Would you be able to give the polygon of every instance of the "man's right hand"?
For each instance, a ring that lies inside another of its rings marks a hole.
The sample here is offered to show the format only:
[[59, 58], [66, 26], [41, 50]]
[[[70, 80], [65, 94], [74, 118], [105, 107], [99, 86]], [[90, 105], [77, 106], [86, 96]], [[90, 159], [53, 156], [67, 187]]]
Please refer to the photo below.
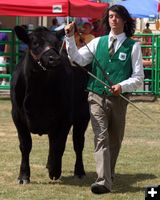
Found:
[[74, 32], [75, 22], [73, 22], [71, 23], [66, 25], [64, 29], [65, 31], [66, 36], [69, 37], [73, 36], [74, 34]]

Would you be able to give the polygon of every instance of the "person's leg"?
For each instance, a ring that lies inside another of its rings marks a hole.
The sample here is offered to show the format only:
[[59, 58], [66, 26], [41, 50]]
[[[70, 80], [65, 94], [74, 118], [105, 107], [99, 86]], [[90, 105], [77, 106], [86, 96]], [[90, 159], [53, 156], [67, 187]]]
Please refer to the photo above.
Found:
[[[92, 192], [97, 193], [106, 193], [111, 191], [111, 183], [112, 185], [111, 177], [110, 156], [109, 140], [108, 125], [108, 118], [110, 114], [110, 107], [106, 108], [107, 110], [108, 111], [104, 111], [104, 105], [106, 104], [104, 99], [103, 96], [101, 96], [94, 94], [90, 94], [88, 100], [89, 98], [91, 121], [94, 134], [95, 153], [96, 169], [97, 175], [98, 177], [94, 185], [93, 183], [91, 187]], [[101, 191], [101, 188], [97, 190], [97, 185], [105, 187], [106, 190], [103, 191], [103, 188]]]
[[113, 181], [115, 174], [115, 167], [116, 163], [119, 153], [122, 141], [124, 136], [125, 122], [126, 113], [127, 107], [127, 101], [126, 101], [119, 96], [120, 97], [110, 97], [112, 110], [111, 112], [109, 130], [109, 141], [111, 166], [111, 177]]
[[[2, 78], [1, 86], [2, 84], [2, 86], [6, 85], [6, 78]], [[4, 74], [6, 74], [6, 68], [4, 66], [3, 69], [1, 73]]]
[[[6, 74], [7, 70], [5, 65], [6, 63], [6, 61], [4, 57], [2, 56], [0, 56], [0, 64], [3, 64], [5, 66], [0, 66], [0, 74]], [[1, 78], [1, 84], [2, 86], [6, 85], [6, 78]]]

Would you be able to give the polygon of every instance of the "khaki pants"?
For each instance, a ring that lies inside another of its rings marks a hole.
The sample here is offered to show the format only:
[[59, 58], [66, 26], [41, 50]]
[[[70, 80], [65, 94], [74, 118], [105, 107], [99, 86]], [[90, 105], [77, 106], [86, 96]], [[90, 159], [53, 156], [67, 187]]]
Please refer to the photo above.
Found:
[[88, 99], [90, 106], [91, 122], [94, 134], [95, 154], [96, 167], [96, 171], [98, 176], [96, 183], [106, 186], [110, 191], [112, 184], [112, 179], [114, 176], [115, 166], [121, 145], [123, 139], [125, 126], [125, 119], [127, 107], [127, 102], [119, 96], [98, 95], [91, 92], [90, 91]]

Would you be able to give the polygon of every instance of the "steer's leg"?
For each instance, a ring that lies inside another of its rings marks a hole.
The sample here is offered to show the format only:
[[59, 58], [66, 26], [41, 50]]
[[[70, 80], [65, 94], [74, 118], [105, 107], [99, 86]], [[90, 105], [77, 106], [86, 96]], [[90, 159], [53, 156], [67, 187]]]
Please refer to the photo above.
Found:
[[78, 178], [82, 178], [85, 174], [85, 172], [83, 162], [83, 151], [85, 139], [84, 135], [88, 125], [89, 117], [89, 116], [86, 118], [84, 118], [80, 120], [75, 121], [73, 127], [73, 142], [74, 150], [76, 154], [76, 160], [75, 164], [74, 175], [80, 177]]
[[88, 78], [87, 73], [80, 68], [74, 67], [73, 66], [74, 76], [74, 105], [73, 130], [73, 142], [74, 148], [76, 155], [76, 161], [75, 165], [74, 174], [80, 178], [84, 176], [85, 174], [85, 170], [84, 170], [82, 153], [83, 151], [85, 138], [84, 136], [86, 129], [87, 128], [90, 116], [89, 115], [89, 107], [87, 99], [88, 99], [88, 92], [85, 92], [85, 90], [87, 86]]
[[60, 178], [61, 174], [62, 162], [62, 158], [65, 148], [67, 137], [69, 130], [71, 125], [67, 123], [66, 125], [64, 121], [62, 122], [65, 124], [59, 124], [59, 126], [57, 125], [58, 128], [55, 130], [58, 130], [48, 134], [49, 140], [49, 153], [47, 167], [49, 172], [49, 176], [51, 180], [55, 179], [56, 180]]
[[19, 175], [18, 179], [18, 183], [21, 184], [26, 184], [30, 182], [30, 170], [29, 159], [29, 155], [31, 151], [32, 146], [32, 142], [31, 135], [28, 129], [25, 124], [24, 124], [13, 115], [13, 119], [17, 129], [18, 133], [19, 143], [20, 143], [19, 146], [21, 153], [21, 162]]
[[21, 152], [21, 157], [22, 155], [21, 160], [20, 171], [18, 179], [18, 182], [21, 184], [26, 184], [30, 182], [30, 170], [29, 159], [29, 155], [31, 151], [32, 145], [32, 141], [30, 131], [29, 133], [28, 129], [24, 129], [24, 127], [23, 126], [22, 130], [18, 130], [18, 135], [20, 143], [19, 147]]

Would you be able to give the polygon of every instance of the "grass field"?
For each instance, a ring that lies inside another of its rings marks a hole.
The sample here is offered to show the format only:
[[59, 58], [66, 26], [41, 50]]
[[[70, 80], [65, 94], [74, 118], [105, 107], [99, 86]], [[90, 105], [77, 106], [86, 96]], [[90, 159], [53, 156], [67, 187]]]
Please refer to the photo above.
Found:
[[63, 170], [61, 179], [57, 182], [49, 180], [47, 170], [45, 167], [47, 161], [48, 147], [48, 143], [47, 136], [40, 137], [33, 134], [33, 148], [30, 156], [31, 174], [31, 184], [27, 185], [18, 185], [16, 181], [19, 173], [20, 155], [16, 130], [13, 124], [10, 113], [11, 107], [9, 100], [0, 99], [0, 200], [63, 200], [141, 200], [145, 199], [144, 188], [149, 185], [156, 185], [160, 184], [160, 101], [145, 103], [140, 102], [135, 104], [153, 118], [154, 122], [144, 116], [129, 104], [127, 115], [127, 120], [125, 136], [116, 168], [116, 177], [113, 185], [113, 189], [112, 193], [103, 195], [95, 195], [91, 193], [90, 188], [91, 183], [95, 180], [96, 176], [95, 169], [95, 163], [93, 153], [93, 134], [90, 124], [86, 134], [86, 139], [84, 153], [84, 162], [87, 175], [83, 180], [79, 180], [73, 177], [73, 172], [75, 157], [72, 144], [72, 134], [70, 133], [68, 137], [65, 153], [63, 157]]

